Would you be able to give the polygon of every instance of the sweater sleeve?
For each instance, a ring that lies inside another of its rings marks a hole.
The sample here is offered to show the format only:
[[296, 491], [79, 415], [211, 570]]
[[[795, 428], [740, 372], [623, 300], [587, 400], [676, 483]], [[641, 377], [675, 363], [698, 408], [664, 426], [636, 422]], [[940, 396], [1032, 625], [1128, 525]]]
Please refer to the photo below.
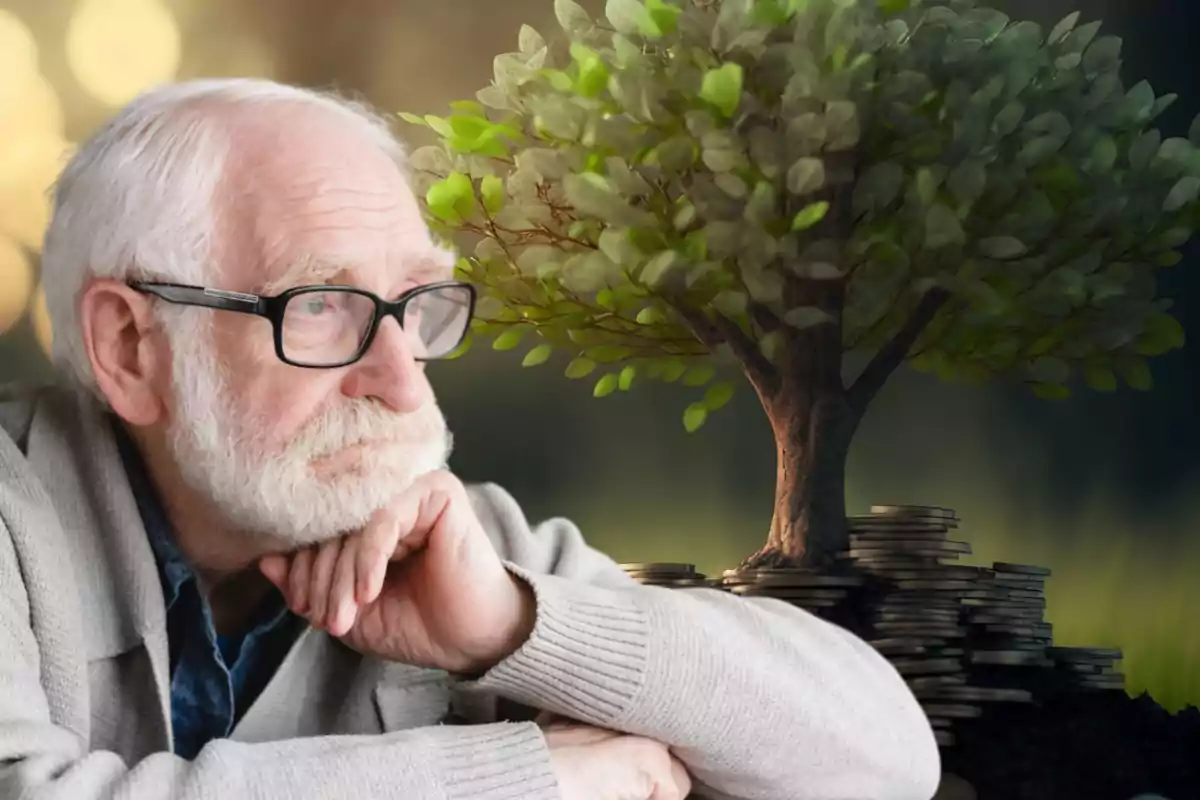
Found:
[[70, 722], [55, 715], [42, 674], [50, 658], [42, 643], [62, 638], [46, 599], [70, 589], [44, 581], [46, 565], [34, 554], [16, 547], [6, 519], [32, 519], [24, 499], [15, 493], [0, 492], [0, 798], [15, 800], [108, 800], [115, 797], [142, 800], [221, 800], [225, 798], [309, 800], [332, 798], [370, 798], [402, 800], [558, 800], [559, 794], [544, 736], [534, 723], [497, 723], [475, 726], [436, 726], [380, 735], [314, 737], [252, 744], [218, 740], [206, 745], [193, 761], [162, 752], [129, 764], [114, 752], [89, 751], [88, 743]]
[[940, 777], [940, 758], [930, 725], [903, 679], [879, 653], [854, 635], [803, 610], [770, 598], [743, 598], [713, 589], [668, 589], [639, 585], [609, 558], [587, 545], [576, 527], [564, 519], [552, 519], [532, 530], [514, 499], [496, 485], [477, 487], [476, 505], [513, 573], [530, 584], [538, 601], [534, 633], [518, 651], [467, 686], [586, 723], [640, 735], [668, 744], [694, 777], [696, 793], [712, 800], [855, 798], [878, 800], [930, 800]]

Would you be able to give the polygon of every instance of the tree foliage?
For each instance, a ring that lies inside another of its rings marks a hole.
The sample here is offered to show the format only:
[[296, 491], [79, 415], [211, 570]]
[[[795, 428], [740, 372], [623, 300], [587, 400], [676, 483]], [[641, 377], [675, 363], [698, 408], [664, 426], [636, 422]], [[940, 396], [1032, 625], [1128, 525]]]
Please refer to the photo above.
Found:
[[[734, 361], [777, 357], [780, 329], [837, 325], [844, 351], [876, 352], [894, 340], [931, 290], [950, 296], [905, 352], [912, 366], [954, 381], [1013, 375], [1045, 398], [1062, 398], [1077, 377], [1096, 390], [1151, 387], [1146, 358], [1183, 345], [1183, 331], [1156, 294], [1155, 270], [1174, 265], [1196, 225], [1200, 187], [1200, 119], [1187, 138], [1165, 138], [1150, 125], [1176, 98], [1158, 97], [1145, 81], [1126, 89], [1119, 74], [1121, 41], [1072, 14], [1048, 31], [967, 0], [608, 0], [604, 18], [594, 19], [572, 0], [554, 0], [561, 31], [548, 40], [527, 25], [520, 32], [519, 51], [496, 56], [493, 83], [443, 117], [400, 115], [437, 133], [439, 142], [413, 151], [410, 169], [434, 230], [465, 248], [460, 269], [482, 292], [473, 334], [492, 337], [494, 349], [526, 348], [525, 366], [545, 364], [556, 349], [568, 353], [567, 377], [594, 381], [596, 397], [627, 389], [640, 377], [698, 387], [683, 422], [692, 431], [732, 397], [732, 384], [715, 381], [713, 349], [697, 326], [723, 325]], [[839, 308], [816, 307], [792, 286], [839, 284]]]

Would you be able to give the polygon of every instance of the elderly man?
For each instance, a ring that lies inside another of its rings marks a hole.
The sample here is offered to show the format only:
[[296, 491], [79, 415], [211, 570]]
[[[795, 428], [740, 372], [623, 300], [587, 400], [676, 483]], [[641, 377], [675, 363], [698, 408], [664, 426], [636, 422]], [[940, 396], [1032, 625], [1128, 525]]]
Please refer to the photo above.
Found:
[[0, 410], [0, 764], [0, 798], [37, 798], [402, 798], [406, 800], [672, 800], [693, 792], [712, 799], [873, 798], [927, 800], [937, 788], [939, 761], [931, 730], [901, 678], [874, 650], [848, 633], [780, 601], [639, 586], [560, 518], [531, 528], [515, 501], [496, 485], [465, 486], [445, 469], [450, 437], [422, 365], [459, 344], [474, 308], [472, 287], [453, 281], [453, 255], [433, 241], [404, 178], [402, 149], [379, 118], [345, 101], [259, 80], [172, 84], [136, 99], [80, 149], [61, 177], [42, 263], [62, 380], [57, 387], [9, 391]]

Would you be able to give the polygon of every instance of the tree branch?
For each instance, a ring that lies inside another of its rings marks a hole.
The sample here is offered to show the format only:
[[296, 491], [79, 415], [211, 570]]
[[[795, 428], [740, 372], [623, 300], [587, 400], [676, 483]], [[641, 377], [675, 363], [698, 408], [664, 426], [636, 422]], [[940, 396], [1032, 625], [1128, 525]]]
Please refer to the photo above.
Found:
[[689, 325], [699, 340], [711, 349], [715, 349], [722, 344], [728, 344], [757, 391], [763, 396], [772, 395], [778, 386], [779, 376], [774, 365], [763, 355], [756, 342], [733, 321], [717, 313], [713, 319], [698, 309], [676, 306], [675, 308]]
[[913, 312], [892, 338], [878, 350], [847, 392], [848, 403], [855, 413], [861, 415], [891, 375], [905, 359], [916, 340], [951, 296], [950, 292], [941, 288], [935, 288], [926, 292], [921, 298]]

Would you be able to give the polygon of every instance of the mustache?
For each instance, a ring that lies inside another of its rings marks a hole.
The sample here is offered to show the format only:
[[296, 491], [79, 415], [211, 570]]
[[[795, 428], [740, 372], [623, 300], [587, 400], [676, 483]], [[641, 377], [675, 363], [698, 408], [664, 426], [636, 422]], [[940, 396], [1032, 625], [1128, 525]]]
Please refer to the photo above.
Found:
[[318, 459], [334, 455], [352, 446], [381, 442], [418, 445], [431, 443], [445, 436], [445, 422], [436, 404], [428, 403], [409, 413], [401, 414], [386, 409], [374, 402], [367, 401], [328, 409], [311, 420], [299, 431], [287, 448], [288, 453]]

